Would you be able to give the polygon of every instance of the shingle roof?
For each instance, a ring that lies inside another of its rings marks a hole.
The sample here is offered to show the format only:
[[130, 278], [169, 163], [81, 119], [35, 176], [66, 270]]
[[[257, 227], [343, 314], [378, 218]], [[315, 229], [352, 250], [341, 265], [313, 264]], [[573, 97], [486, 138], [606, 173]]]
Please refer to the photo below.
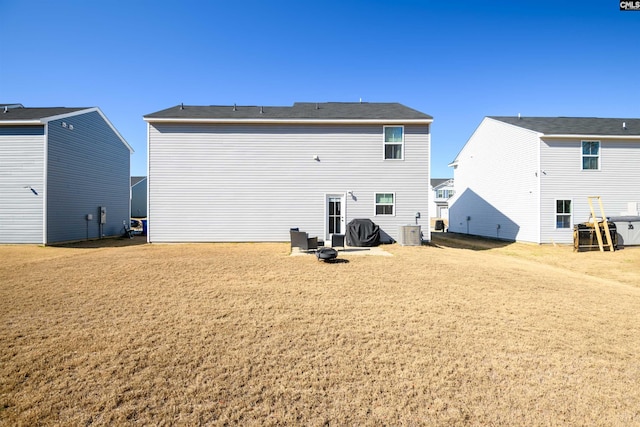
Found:
[[435, 188], [436, 187], [448, 182], [452, 180], [452, 178], [431, 178], [430, 181], [431, 186]]
[[134, 176], [130, 177], [130, 183], [132, 187], [147, 178], [146, 176]]
[[599, 135], [622, 136], [629, 136], [640, 135], [640, 119], [626, 118], [598, 118], [576, 117], [523, 117], [499, 116], [489, 116], [489, 118], [520, 127], [549, 135]]
[[330, 102], [326, 103], [294, 103], [293, 107], [269, 106], [196, 106], [180, 105], [143, 116], [146, 119], [205, 119], [238, 119], [281, 120], [291, 119], [304, 120], [433, 120], [431, 116], [397, 103], [349, 103]]
[[39, 108], [26, 108], [22, 107], [14, 108], [7, 108], [5, 113], [4, 105], [0, 105], [0, 123], [4, 121], [39, 120], [45, 118], [74, 112], [87, 109], [86, 107], [78, 108], [57, 107]]

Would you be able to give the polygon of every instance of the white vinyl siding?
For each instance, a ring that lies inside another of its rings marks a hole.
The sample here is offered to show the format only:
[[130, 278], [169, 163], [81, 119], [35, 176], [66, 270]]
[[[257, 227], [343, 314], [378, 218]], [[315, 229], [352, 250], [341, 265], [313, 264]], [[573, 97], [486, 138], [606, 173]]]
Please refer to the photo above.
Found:
[[454, 179], [455, 193], [449, 200], [449, 231], [509, 240], [537, 242], [539, 233], [538, 222], [539, 213], [538, 184], [539, 175], [538, 166], [539, 139], [536, 133], [489, 118], [485, 118], [456, 158], [458, 165], [454, 170]]
[[[370, 218], [392, 237], [397, 239], [398, 224], [413, 223], [417, 210], [428, 220], [429, 160], [429, 125], [404, 125], [405, 162], [387, 162], [379, 156], [384, 125], [330, 125], [260, 124], [244, 125], [222, 124], [150, 124], [148, 129], [149, 237], [150, 242], [259, 241], [289, 241], [289, 228], [296, 227], [314, 236], [323, 236], [326, 222], [324, 205], [326, 194], [345, 194], [349, 189], [353, 193], [345, 198], [346, 223], [355, 218]], [[396, 217], [373, 217], [374, 196], [382, 186], [395, 192], [402, 203], [396, 205]]]
[[[606, 165], [601, 163], [599, 172], [583, 171], [575, 166], [582, 149], [582, 140], [577, 140], [543, 140], [541, 144], [541, 169], [545, 172], [541, 178], [541, 239], [543, 243], [564, 243], [569, 244], [573, 242], [573, 229], [556, 229], [555, 217], [556, 213], [555, 200], [572, 199], [572, 219], [574, 224], [589, 221], [590, 211], [587, 196], [601, 196], [606, 216], [617, 216], [628, 210], [628, 202], [640, 202], [640, 141], [601, 140], [599, 151], [601, 159], [606, 157]], [[597, 215], [599, 216], [599, 207], [595, 206]]]
[[0, 135], [0, 243], [43, 243], [43, 212], [45, 192], [44, 187], [44, 135]]

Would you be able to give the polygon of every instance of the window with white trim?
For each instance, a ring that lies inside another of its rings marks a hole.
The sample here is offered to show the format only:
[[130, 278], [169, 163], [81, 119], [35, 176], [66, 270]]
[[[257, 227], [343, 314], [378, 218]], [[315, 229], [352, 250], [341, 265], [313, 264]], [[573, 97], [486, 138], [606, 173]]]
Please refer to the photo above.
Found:
[[394, 215], [395, 209], [395, 193], [375, 193], [375, 215]]
[[556, 229], [562, 229], [571, 228], [572, 217], [571, 210], [571, 200], [556, 200]]
[[599, 156], [600, 156], [600, 141], [582, 141], [582, 170], [599, 170], [600, 168]]
[[384, 140], [384, 160], [403, 160], [404, 126], [383, 126]]
[[447, 199], [453, 196], [454, 194], [454, 190], [452, 189], [439, 189], [437, 190], [436, 191], [436, 198], [441, 199]]

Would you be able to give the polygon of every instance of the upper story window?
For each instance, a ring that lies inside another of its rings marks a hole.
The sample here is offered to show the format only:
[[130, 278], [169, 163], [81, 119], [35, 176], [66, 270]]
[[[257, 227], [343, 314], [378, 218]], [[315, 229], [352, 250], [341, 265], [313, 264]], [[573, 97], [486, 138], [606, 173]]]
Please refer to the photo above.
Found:
[[394, 199], [395, 201], [394, 193], [375, 193], [375, 209], [376, 215], [394, 215]]
[[437, 190], [436, 191], [436, 198], [441, 199], [447, 199], [453, 196], [454, 194], [454, 190], [452, 189], [439, 189]]
[[600, 154], [600, 141], [582, 141], [582, 170], [600, 170], [600, 164], [599, 160]]
[[404, 126], [384, 126], [384, 159], [403, 160]]

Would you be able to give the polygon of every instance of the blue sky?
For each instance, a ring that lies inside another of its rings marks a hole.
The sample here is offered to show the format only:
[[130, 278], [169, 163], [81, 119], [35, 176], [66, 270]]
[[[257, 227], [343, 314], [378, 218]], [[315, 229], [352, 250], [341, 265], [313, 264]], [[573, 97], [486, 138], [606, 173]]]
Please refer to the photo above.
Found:
[[618, 0], [552, 1], [453, 1], [419, 0], [229, 1], [52, 1], [0, 0], [0, 102], [17, 102], [29, 106], [100, 107], [133, 148], [131, 175], [146, 175], [146, 125], [141, 116], [182, 103], [193, 105], [291, 105], [295, 102], [399, 102], [433, 116], [431, 177], [451, 177], [454, 173], [448, 166], [485, 115], [640, 117], [640, 12], [621, 12]]

